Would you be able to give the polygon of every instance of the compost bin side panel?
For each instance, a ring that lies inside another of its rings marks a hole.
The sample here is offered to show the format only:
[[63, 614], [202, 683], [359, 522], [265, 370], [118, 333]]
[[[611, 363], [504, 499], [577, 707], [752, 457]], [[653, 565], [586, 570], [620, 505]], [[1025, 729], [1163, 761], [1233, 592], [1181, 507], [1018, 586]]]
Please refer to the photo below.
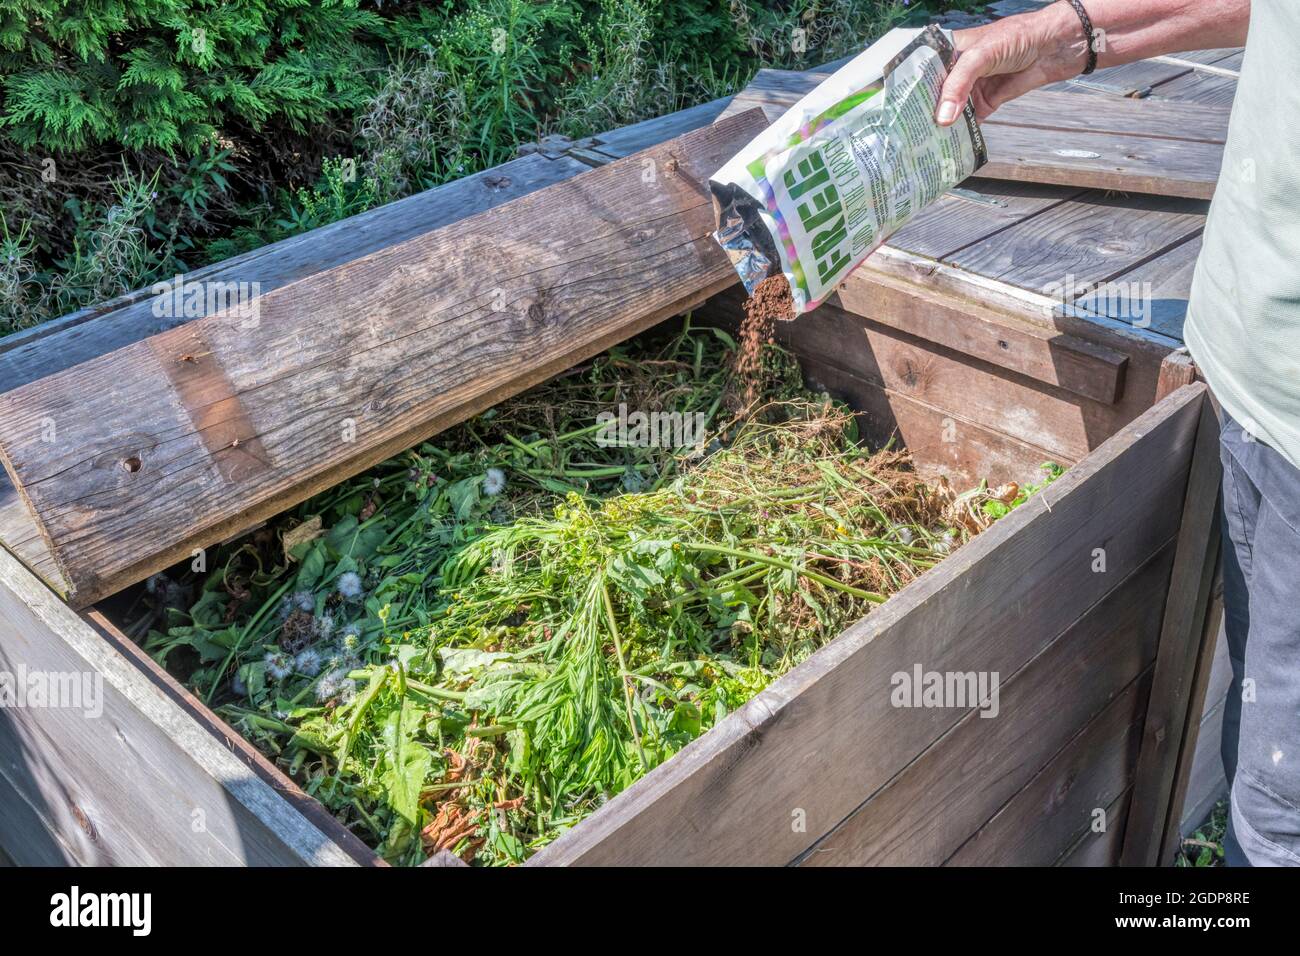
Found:
[[[1019, 671], [1001, 677], [996, 717], [984, 718], [973, 711], [815, 845], [799, 862], [806, 865], [934, 865], [969, 862], [1050, 865], [1089, 829], [1095, 807], [1103, 807], [1131, 784], [1133, 767], [1124, 742], [1132, 725], [1140, 726], [1160, 630], [1161, 604], [1150, 597], [1167, 589], [1173, 554], [1172, 543], [1166, 543], [1155, 555], [1116, 586]], [[953, 772], [969, 764], [970, 772]]]
[[[1121, 430], [1059, 480], [891, 599], [725, 721], [533, 858], [536, 864], [785, 864], [796, 859], [979, 707], [896, 707], [897, 676], [916, 671], [1013, 675], [1169, 544], [1178, 529], [1204, 387], [1186, 386]], [[975, 787], [987, 784], [978, 750], [952, 760], [949, 770]], [[1105, 571], [1095, 571], [1099, 548], [1105, 553]]]
[[7, 553], [0, 548], [0, 668], [6, 700], [0, 711], [0, 841], [6, 854], [20, 864], [155, 865], [223, 865], [352, 864], [354, 860], [233, 755]]

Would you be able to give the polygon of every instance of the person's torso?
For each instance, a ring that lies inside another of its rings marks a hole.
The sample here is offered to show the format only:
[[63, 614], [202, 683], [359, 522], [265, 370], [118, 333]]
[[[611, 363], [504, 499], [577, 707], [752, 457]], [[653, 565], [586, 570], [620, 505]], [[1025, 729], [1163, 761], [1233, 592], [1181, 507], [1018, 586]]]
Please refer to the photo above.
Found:
[[1300, 91], [1300, 0], [1253, 0], [1248, 40], [1221, 170], [1194, 277], [1185, 334], [1190, 350], [1226, 409], [1247, 428], [1300, 466]]

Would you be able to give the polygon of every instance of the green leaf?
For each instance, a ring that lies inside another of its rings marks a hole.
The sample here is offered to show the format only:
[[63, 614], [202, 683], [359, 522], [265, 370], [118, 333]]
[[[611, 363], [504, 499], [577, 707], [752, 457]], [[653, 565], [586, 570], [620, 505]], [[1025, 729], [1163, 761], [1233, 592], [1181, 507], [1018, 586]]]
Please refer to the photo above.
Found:
[[384, 850], [385, 858], [400, 856], [410, 845], [420, 826], [420, 795], [432, 764], [431, 752], [415, 739], [426, 713], [405, 698], [400, 705], [389, 712], [383, 724], [384, 764], [380, 777], [388, 805], [398, 819], [388, 834]]
[[314, 546], [304, 555], [298, 574], [296, 585], [299, 590], [312, 590], [322, 577], [325, 569], [325, 557], [322, 548], [314, 542]]

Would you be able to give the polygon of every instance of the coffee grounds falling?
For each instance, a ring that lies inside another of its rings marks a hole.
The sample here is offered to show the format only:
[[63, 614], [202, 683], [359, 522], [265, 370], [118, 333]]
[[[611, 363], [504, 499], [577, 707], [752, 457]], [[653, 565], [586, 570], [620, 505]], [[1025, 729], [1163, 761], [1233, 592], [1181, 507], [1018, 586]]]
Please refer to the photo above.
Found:
[[795, 314], [792, 294], [787, 278], [778, 272], [764, 279], [755, 287], [751, 296], [745, 303], [745, 317], [739, 329], [738, 349], [733, 361], [733, 371], [741, 390], [731, 395], [728, 403], [734, 411], [740, 411], [752, 405], [762, 392], [764, 385], [763, 351], [765, 346], [773, 341], [776, 322], [793, 320]]

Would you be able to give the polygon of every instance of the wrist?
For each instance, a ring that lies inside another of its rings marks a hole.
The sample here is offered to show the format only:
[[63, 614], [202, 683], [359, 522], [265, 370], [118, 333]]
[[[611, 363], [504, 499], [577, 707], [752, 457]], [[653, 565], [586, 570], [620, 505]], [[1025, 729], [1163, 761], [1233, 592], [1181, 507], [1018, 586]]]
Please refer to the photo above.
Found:
[[1034, 24], [1039, 67], [1051, 82], [1071, 79], [1081, 74], [1087, 64], [1088, 58], [1087, 40], [1081, 20], [1071, 4], [1062, 0], [1057, 1], [1031, 14], [1037, 20]]

